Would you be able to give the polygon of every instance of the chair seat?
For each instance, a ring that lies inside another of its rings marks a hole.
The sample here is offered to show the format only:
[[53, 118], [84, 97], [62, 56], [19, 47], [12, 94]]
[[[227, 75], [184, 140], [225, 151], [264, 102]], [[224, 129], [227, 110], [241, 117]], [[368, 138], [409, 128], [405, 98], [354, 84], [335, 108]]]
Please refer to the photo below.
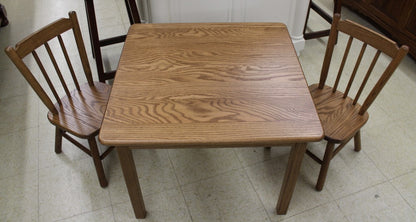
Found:
[[366, 112], [362, 115], [357, 114], [362, 106], [358, 104], [353, 105], [353, 101], [350, 97], [343, 98], [343, 93], [339, 91], [333, 92], [331, 87], [325, 85], [323, 89], [318, 89], [318, 84], [308, 86], [312, 96], [323, 127], [326, 141], [336, 143], [341, 143], [346, 141], [353, 137], [358, 130], [366, 123], [369, 117], [368, 113]]
[[101, 126], [103, 115], [105, 111], [109, 95], [111, 91], [111, 86], [100, 82], [94, 82], [94, 86], [90, 87], [87, 83], [80, 86], [80, 91], [76, 90], [72, 91], [70, 98], [66, 96], [61, 99], [63, 105], [55, 104], [59, 114], [53, 114], [52, 112], [48, 112], [48, 118], [50, 122], [63, 130], [81, 138], [87, 138], [92, 135], [97, 135]]

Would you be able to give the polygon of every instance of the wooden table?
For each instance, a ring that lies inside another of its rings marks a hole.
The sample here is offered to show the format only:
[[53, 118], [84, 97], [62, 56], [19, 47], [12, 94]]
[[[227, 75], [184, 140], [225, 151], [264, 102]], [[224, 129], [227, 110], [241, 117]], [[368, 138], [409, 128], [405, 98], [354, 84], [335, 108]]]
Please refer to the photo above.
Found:
[[323, 130], [312, 100], [302, 71], [285, 25], [280, 23], [206, 23], [202, 24], [135, 24], [129, 30], [121, 57], [99, 137], [102, 144], [116, 146], [128, 190], [135, 214], [137, 218], [144, 218], [146, 213], [131, 149], [186, 148], [269, 146], [284, 144], [293, 144], [276, 209], [278, 214], [286, 213], [296, 182], [307, 142], [318, 141], [323, 138]]

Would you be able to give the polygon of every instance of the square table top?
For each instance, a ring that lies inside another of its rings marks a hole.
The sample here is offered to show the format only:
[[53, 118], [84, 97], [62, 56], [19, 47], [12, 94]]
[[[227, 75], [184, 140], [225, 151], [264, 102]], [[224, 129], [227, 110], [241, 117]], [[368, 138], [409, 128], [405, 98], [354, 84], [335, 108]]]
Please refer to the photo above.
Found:
[[269, 146], [292, 143], [318, 141], [323, 138], [323, 130], [290, 37], [285, 25], [280, 23], [183, 23], [181, 24], [135, 24], [129, 29], [116, 74], [99, 136], [100, 142], [106, 145], [131, 146], [138, 148], [226, 147], [253, 146]]

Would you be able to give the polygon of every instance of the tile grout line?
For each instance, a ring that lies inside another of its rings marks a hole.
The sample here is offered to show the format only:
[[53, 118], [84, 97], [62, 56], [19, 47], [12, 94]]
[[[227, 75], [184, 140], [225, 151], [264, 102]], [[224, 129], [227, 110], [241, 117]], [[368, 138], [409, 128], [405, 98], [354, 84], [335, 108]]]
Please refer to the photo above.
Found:
[[[260, 197], [260, 196], [256, 190], [246, 170], [247, 167], [248, 169], [248, 166], [244, 166], [242, 162], [238, 156], [238, 154], [236, 152], [235, 148], [233, 148], [233, 151], [239, 162], [241, 167], [241, 170], [243, 170], [245, 175], [247, 178], [249, 182], [251, 187], [254, 191], [258, 199], [261, 203], [269, 221], [273, 221], [272, 220], [270, 216], [267, 211], [266, 207], [265, 207], [264, 203]], [[254, 165], [261, 162], [256, 162], [258, 163], [251, 164]]]
[[[214, 175], [209, 176], [204, 178], [193, 181], [187, 182], [181, 185], [178, 178], [178, 181], [179, 186], [184, 186], [206, 180], [222, 175], [229, 173], [233, 171], [240, 170], [244, 168], [245, 167], [241, 165], [239, 161], [239, 163], [240, 167], [234, 168], [232, 168]], [[172, 162], [169, 155], [169, 160], [170, 160], [176, 176], [176, 172]], [[212, 149], [210, 148], [189, 148], [192, 149]], [[231, 148], [217, 148], [220, 149], [233, 149]], [[237, 158], [238, 160], [238, 157]]]
[[372, 156], [369, 156], [365, 151], [363, 152], [362, 150], [360, 151], [364, 153], [364, 154], [371, 162], [382, 175], [383, 175], [385, 179], [384, 183], [385, 181], [389, 181], [389, 179], [387, 175], [379, 168], [375, 162], [371, 157]]
[[[259, 195], [255, 189], [250, 178], [247, 173], [246, 169], [250, 168], [251, 166], [258, 165], [263, 164], [261, 163], [272, 161], [273, 159], [277, 159], [279, 157], [274, 157], [276, 158], [271, 158], [262, 162], [258, 162], [250, 165], [248, 166], [243, 167], [243, 169], [245, 172], [254, 190], [262, 203], [263, 206], [266, 211], [267, 214], [270, 221], [273, 221], [270, 216], [267, 212], [267, 210], [264, 204]], [[301, 214], [312, 210], [320, 207], [326, 204], [330, 204], [332, 202], [336, 202], [334, 198], [331, 193], [328, 194], [332, 197], [330, 201], [328, 202], [323, 203], [316, 206], [315, 207], [304, 210], [290, 216], [286, 218], [282, 219], [282, 221], [289, 220], [289, 219]], [[302, 161], [302, 164], [305, 164], [305, 161]]]
[[[79, 216], [88, 214], [94, 212], [108, 208], [110, 207], [108, 206], [106, 207], [100, 208], [95, 210], [84, 212], [77, 214], [64, 218], [59, 219], [57, 220], [53, 220], [56, 222], [67, 220], [73, 218], [75, 218]], [[113, 216], [114, 222], [115, 220]]]
[[38, 158], [37, 167], [37, 179], [38, 177], [37, 186], [37, 200], [38, 204], [37, 208], [38, 214], [38, 221], [40, 221], [40, 168], [40, 156], [39, 158], [40, 152], [39, 153], [40, 147], [40, 143], [39, 134], [40, 130], [39, 121], [39, 114], [38, 116], [38, 120], [37, 131], [38, 135], [37, 136], [37, 160]]
[[250, 178], [247, 173], [246, 169], [244, 168], [242, 168], [242, 169], [250, 184], [252, 189], [253, 189], [255, 193], [263, 208], [263, 209], [265, 212], [269, 221], [273, 221], [272, 220], [270, 216], [269, 213], [268, 213], [264, 203], [260, 197], [260, 196], [256, 190]]
[[412, 207], [412, 206], [409, 202], [402, 194], [398, 189], [392, 182], [394, 180], [398, 178], [409, 174], [414, 173], [416, 172], [416, 169], [414, 169], [409, 172], [393, 178], [387, 181], [391, 184], [391, 185], [398, 193], [406, 203], [409, 207], [415, 211], [416, 211], [416, 208]]
[[387, 183], [390, 181], [386, 180], [378, 183], [376, 183], [374, 184], [361, 189], [351, 193], [343, 196], [336, 199], [334, 200], [337, 201], [338, 201], [345, 198], [356, 194], [364, 191], [375, 187], [385, 183]]
[[181, 185], [177, 175], [175, 167], [171, 159], [169, 149], [168, 151], [168, 158], [169, 160], [174, 173], [176, 180], [178, 184], [179, 189], [181, 193], [183, 201], [184, 201], [187, 211], [191, 221], [192, 222], [194, 221], [192, 215], [190, 211], [189, 206], [187, 202], [184, 194], [182, 188], [183, 185]]
[[338, 202], [339, 201], [335, 199], [334, 198], [333, 203], [334, 201], [337, 207], [344, 217], [345, 219], [346, 217], [346, 220], [350, 222], [350, 219], [349, 221], [348, 217], [342, 209]]
[[[331, 200], [329, 202], [318, 205], [318, 206], [308, 210], [302, 212], [302, 213], [308, 211], [322, 206], [326, 204], [328, 204], [335, 203], [335, 204], [337, 208], [342, 214], [347, 221], [350, 222], [350, 221], [347, 216], [342, 210], [342, 209], [338, 203], [337, 200], [332, 193], [333, 192], [327, 191], [329, 195], [331, 198]], [[310, 163], [307, 162], [307, 161], [303, 161], [302, 164], [304, 164], [304, 162], [306, 162], [306, 164], [308, 164], [309, 167], [312, 167]], [[325, 190], [328, 190], [326, 189], [328, 188], [324, 187]], [[316, 191], [314, 187], [313, 189], [315, 191]]]
[[[113, 217], [113, 221], [115, 222], [116, 220], [114, 210], [114, 204], [113, 204], [109, 188], [109, 184], [106, 188], [109, 196], [111, 210]], [[108, 180], [108, 177], [110, 173], [111, 172], [108, 172], [109, 171], [111, 170], [107, 170], [107, 175], [106, 173], [107, 177]], [[114, 152], [116, 152], [116, 150], [111, 151]], [[123, 178], [124, 180], [124, 175]], [[108, 160], [107, 162], [109, 162]]]

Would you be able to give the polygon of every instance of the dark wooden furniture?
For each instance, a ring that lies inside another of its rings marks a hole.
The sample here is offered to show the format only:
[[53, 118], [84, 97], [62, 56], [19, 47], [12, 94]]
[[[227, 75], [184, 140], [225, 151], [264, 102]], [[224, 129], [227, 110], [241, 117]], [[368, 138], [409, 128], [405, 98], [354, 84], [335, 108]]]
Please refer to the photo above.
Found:
[[343, 1], [342, 4], [368, 18], [380, 28], [392, 39], [396, 41], [400, 44], [404, 44], [409, 46], [409, 54], [414, 58], [416, 58], [416, 0], [350, 0], [346, 1]]
[[[308, 150], [307, 154], [322, 165], [316, 187], [317, 190], [322, 190], [330, 162], [333, 157], [354, 137], [354, 141], [355, 151], [361, 151], [360, 129], [367, 121], [369, 116], [367, 110], [385, 85], [408, 51], [408, 46], [398, 47], [396, 43], [385, 37], [365, 27], [350, 21], [340, 21], [340, 15], [336, 14], [334, 18], [322, 68], [319, 84], [314, 84], [309, 87], [320, 118], [324, 129], [325, 139], [328, 143], [322, 160]], [[328, 72], [331, 61], [338, 32], [341, 32], [349, 35], [347, 46], [337, 74]], [[380, 65], [385, 66], [385, 64], [379, 64], [377, 61], [382, 53], [387, 56], [393, 58], [390, 62], [379, 76], [374, 73], [376, 82], [365, 98], [362, 106], [357, 102], [364, 90], [375, 66]], [[367, 47], [372, 47], [376, 49], [373, 59], [367, 59], [371, 62], [364, 76], [357, 76], [357, 71], [362, 62]], [[355, 61], [354, 69], [351, 74], [346, 74], [349, 79], [343, 91], [338, 90], [341, 77], [343, 73], [346, 61]], [[347, 60], [353, 40], [359, 41], [362, 46], [359, 54], [357, 58]], [[354, 97], [347, 96], [355, 79], [359, 87]], [[333, 86], [325, 85], [328, 75], [336, 75], [337, 76]], [[335, 150], [335, 144], [340, 144]]]
[[6, 9], [4, 5], [0, 4], [0, 27], [3, 27], [8, 25], [9, 23], [7, 16], [7, 13]]
[[[103, 188], [108, 185], [101, 160], [109, 154], [113, 147], [108, 148], [105, 152], [100, 155], [95, 138], [98, 134], [108, 99], [111, 90], [111, 86], [100, 82], [93, 81], [90, 67], [75, 12], [69, 12], [69, 18], [60, 19], [32, 34], [23, 40], [17, 43], [15, 47], [8, 46], [5, 50], [7, 54], [49, 110], [47, 117], [52, 124], [56, 126], [55, 147], [55, 153], [61, 153], [62, 149], [61, 143], [63, 137], [67, 139], [93, 158], [100, 184]], [[68, 44], [69, 41], [64, 41], [62, 35], [71, 29], [75, 38], [75, 44]], [[32, 57], [36, 62], [39, 69], [26, 65], [22, 59], [28, 57]], [[90, 149], [85, 147], [74, 139], [69, 134], [80, 138], [87, 139], [89, 144]], [[79, 60], [81, 61], [82, 69], [73, 66]], [[81, 84], [80, 79], [83, 75], [86, 79], [87, 83]], [[69, 85], [74, 85], [75, 89], [70, 92]], [[77, 48], [79, 54], [72, 55], [76, 52], [75, 48]], [[57, 52], [54, 48], [58, 48], [62, 49]], [[71, 76], [73, 81], [66, 81], [66, 79], [71, 79]], [[50, 47], [53, 43], [57, 47]], [[59, 91], [63, 91], [61, 98]], [[53, 97], [56, 103], [53, 102]], [[45, 58], [41, 59], [43, 55]]]
[[133, 24], [128, 32], [104, 118], [99, 138], [103, 144], [116, 146], [128, 190], [136, 217], [143, 218], [146, 214], [131, 149], [188, 148], [236, 147], [257, 146], [272, 146], [282, 144], [293, 144], [288, 164], [276, 209], [278, 214], [285, 214], [292, 195], [307, 142], [321, 140], [323, 136], [322, 127], [312, 100], [301, 68], [285, 24], [278, 23], [208, 23], [196, 24], [187, 23], [183, 24]]
[[[306, 18], [303, 33], [305, 41], [306, 40], [323, 37], [329, 35], [330, 29], [317, 31], [307, 32], [306, 31], [311, 8], [312, 9], [326, 21], [330, 24], [331, 24], [333, 20], [332, 15], [330, 15], [321, 8], [314, 2], [311, 0], [309, 4]], [[341, 0], [334, 0], [334, 5], [333, 14], [337, 13], [341, 13]]]
[[[109, 38], [105, 39], [99, 39], [99, 37], [96, 19], [94, 4], [94, 0], [84, 0], [86, 10], [89, 29], [90, 39], [94, 57], [96, 61], [97, 71], [100, 82], [105, 82], [106, 80], [113, 79], [115, 75], [116, 70], [105, 71], [104, 68], [103, 60], [101, 52], [101, 48], [110, 45], [120, 43], [125, 41], [126, 35], [122, 35]], [[131, 24], [137, 23], [141, 23], [138, 8], [135, 0], [125, 0], [126, 9]]]

